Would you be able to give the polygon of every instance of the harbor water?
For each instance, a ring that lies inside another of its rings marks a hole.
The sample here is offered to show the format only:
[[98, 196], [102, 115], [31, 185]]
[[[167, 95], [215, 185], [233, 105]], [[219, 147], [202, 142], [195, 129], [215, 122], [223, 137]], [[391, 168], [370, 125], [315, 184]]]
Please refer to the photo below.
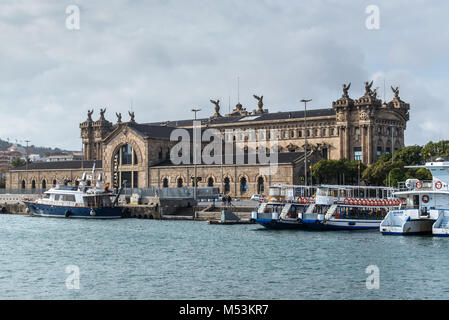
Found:
[[[364, 231], [316, 232], [295, 230], [276, 231], [265, 229], [258, 225], [211, 225], [206, 222], [125, 219], [108, 221], [46, 218], [16, 215], [0, 215], [0, 299], [339, 299], [449, 299], [449, 238], [382, 236], [378, 231]], [[367, 289], [367, 279], [371, 275], [365, 271], [369, 265], [379, 269], [379, 288]], [[72, 282], [74, 275], [80, 282]]]

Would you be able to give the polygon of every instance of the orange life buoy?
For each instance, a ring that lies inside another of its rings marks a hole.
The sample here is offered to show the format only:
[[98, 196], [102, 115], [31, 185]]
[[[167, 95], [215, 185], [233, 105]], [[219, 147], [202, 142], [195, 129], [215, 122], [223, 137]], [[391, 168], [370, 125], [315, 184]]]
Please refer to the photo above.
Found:
[[422, 198], [422, 202], [424, 203], [428, 203], [430, 199], [428, 195], [423, 195]]
[[437, 181], [435, 184], [435, 188], [437, 189], [441, 189], [442, 188], [442, 184], [441, 181]]
[[418, 180], [415, 185], [416, 189], [422, 189], [423, 185], [423, 183], [422, 182]]
[[349, 204], [349, 199], [347, 198], [344, 199], [344, 204], [347, 205]]

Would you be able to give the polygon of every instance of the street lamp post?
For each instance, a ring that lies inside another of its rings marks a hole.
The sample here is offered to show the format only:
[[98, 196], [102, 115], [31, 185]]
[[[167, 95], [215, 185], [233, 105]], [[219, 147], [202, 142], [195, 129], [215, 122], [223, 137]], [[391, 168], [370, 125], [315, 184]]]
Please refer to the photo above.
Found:
[[304, 168], [305, 182], [305, 186], [307, 186], [307, 165], [308, 167], [307, 160], [307, 133], [306, 124], [307, 118], [306, 120], [307, 114], [307, 109], [306, 107], [308, 102], [312, 101], [312, 99], [302, 99], [301, 102], [304, 102], [304, 131], [305, 129], [304, 136], [305, 144], [304, 149], [305, 149]]
[[[194, 151], [193, 155], [194, 165], [194, 199], [196, 202], [197, 198], [197, 175], [196, 150], [195, 145], [193, 149]], [[201, 109], [192, 109], [191, 111], [195, 114], [194, 119], [196, 122], [197, 118], [197, 112], [201, 111]], [[193, 134], [195, 134], [195, 124], [193, 127], [194, 129]]]
[[26, 180], [28, 184], [28, 157], [29, 159], [28, 150], [28, 145], [30, 141], [29, 140], [25, 140], [26, 144], [26, 160], [25, 158], [26, 162]]
[[[394, 158], [394, 128], [392, 124], [391, 127], [391, 144], [392, 166], [393, 168]], [[391, 170], [389, 171], [388, 178], [388, 184], [391, 188]]]

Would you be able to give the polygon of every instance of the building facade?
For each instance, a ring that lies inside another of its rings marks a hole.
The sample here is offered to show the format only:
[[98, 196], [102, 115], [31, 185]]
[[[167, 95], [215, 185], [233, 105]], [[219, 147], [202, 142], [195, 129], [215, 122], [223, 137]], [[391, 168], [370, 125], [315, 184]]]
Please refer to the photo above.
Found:
[[[227, 163], [211, 164], [199, 163], [196, 167], [199, 186], [218, 186], [222, 192], [241, 197], [248, 197], [255, 193], [263, 193], [269, 184], [278, 183], [298, 184], [304, 182], [304, 154], [308, 155], [309, 165], [321, 159], [341, 159], [358, 160], [366, 164], [374, 163], [382, 154], [391, 152], [404, 146], [404, 134], [409, 116], [409, 105], [400, 99], [398, 88], [392, 88], [395, 97], [389, 102], [383, 102], [377, 98], [376, 90], [371, 90], [372, 83], [365, 82], [365, 95], [355, 100], [350, 98], [348, 92], [350, 85], [343, 85], [343, 96], [332, 103], [332, 108], [271, 113], [263, 107], [263, 97], [254, 96], [258, 101], [257, 109], [250, 113], [239, 103], [230, 114], [221, 115], [219, 101], [211, 100], [215, 107], [215, 113], [207, 118], [198, 119], [196, 124], [203, 132], [208, 129], [216, 129], [224, 140], [242, 148], [247, 155], [260, 153], [257, 141], [262, 133], [267, 140], [274, 140], [273, 132], [277, 132], [277, 147], [279, 151], [276, 174], [268, 172], [270, 166], [258, 160], [251, 163]], [[97, 170], [101, 170], [107, 180], [119, 186], [126, 181], [128, 187], [142, 188], [151, 186], [164, 187], [192, 186], [195, 166], [190, 163], [172, 164], [170, 153], [178, 141], [171, 141], [170, 137], [175, 129], [186, 129], [191, 134], [194, 127], [194, 119], [149, 123], [137, 123], [133, 112], [129, 112], [130, 120], [123, 123], [121, 114], [117, 114], [116, 124], [105, 119], [106, 109], [101, 109], [98, 121], [92, 121], [93, 110], [88, 112], [88, 119], [79, 125], [83, 144], [84, 161], [66, 161], [62, 164], [29, 164], [26, 173], [22, 167], [10, 171], [6, 180], [7, 188], [24, 188], [48, 186], [59, 179], [78, 180], [89, 165], [96, 161]]]

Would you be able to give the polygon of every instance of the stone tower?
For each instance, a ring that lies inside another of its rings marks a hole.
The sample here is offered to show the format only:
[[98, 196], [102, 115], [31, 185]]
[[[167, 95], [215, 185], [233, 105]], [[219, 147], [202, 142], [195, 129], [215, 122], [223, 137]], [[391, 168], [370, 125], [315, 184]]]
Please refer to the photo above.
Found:
[[333, 107], [336, 112], [336, 122], [339, 133], [340, 144], [340, 158], [345, 158], [349, 160], [358, 160], [366, 164], [370, 164], [374, 162], [384, 153], [390, 153], [404, 146], [404, 131], [406, 127], [406, 123], [409, 119], [409, 111], [410, 105], [399, 99], [398, 92], [398, 88], [396, 88], [395, 96], [391, 102], [386, 103], [377, 98], [377, 89], [371, 90], [373, 82], [365, 82], [365, 92], [363, 96], [355, 100], [351, 99], [348, 94], [348, 90], [350, 86], [343, 85], [343, 93], [342, 97], [333, 103]]
[[81, 136], [83, 144], [84, 150], [84, 160], [101, 160], [103, 155], [103, 151], [102, 140], [113, 130], [113, 126], [111, 122], [107, 121], [104, 116], [106, 109], [100, 109], [100, 119], [94, 122], [91, 117], [93, 110], [88, 112], [88, 119], [79, 125], [81, 132]]

